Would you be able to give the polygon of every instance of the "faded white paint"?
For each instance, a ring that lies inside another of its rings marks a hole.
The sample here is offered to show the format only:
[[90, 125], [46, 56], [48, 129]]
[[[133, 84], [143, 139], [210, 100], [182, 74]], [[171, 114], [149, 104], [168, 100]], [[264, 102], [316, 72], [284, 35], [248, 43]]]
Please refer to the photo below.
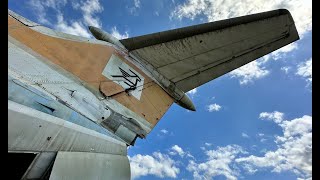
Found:
[[36, 152], [49, 151], [71, 151], [94, 152], [126, 155], [127, 151], [125, 143], [108, 136], [73, 123], [50, 115], [26, 106], [8, 100], [8, 151], [32, 151]]
[[102, 117], [107, 118], [110, 114], [110, 112], [104, 108], [107, 106], [127, 117], [131, 117], [138, 121], [142, 128], [149, 132], [151, 131], [151, 125], [145, 120], [129, 109], [125, 107], [118, 102], [111, 98], [99, 100], [96, 95], [83, 86], [83, 82], [82, 82], [71, 74], [52, 64], [47, 60], [35, 53], [31, 50], [23, 46], [17, 41], [10, 36], [8, 36], [8, 74], [14, 78], [33, 87], [54, 99], [58, 98], [70, 106], [70, 107], [94, 122], [99, 123]]
[[109, 180], [130, 180], [130, 166], [129, 161], [127, 156], [123, 155], [102, 154], [98, 153], [78, 152], [58, 152], [52, 171], [50, 176], [50, 180], [59, 180], [63, 179], [74, 180], [84, 179], [91, 180], [100, 180], [104, 179]]
[[[141, 95], [143, 89], [144, 77], [124, 62], [121, 59], [114, 55], [112, 55], [109, 60], [102, 73], [104, 76], [116, 83], [120, 85], [125, 89], [126, 89], [130, 88], [129, 84], [135, 84], [136, 89], [134, 90], [130, 90], [129, 93], [137, 99], [140, 100]], [[122, 76], [124, 77], [114, 77], [115, 75]], [[126, 72], [121, 72], [120, 68], [125, 71]]]

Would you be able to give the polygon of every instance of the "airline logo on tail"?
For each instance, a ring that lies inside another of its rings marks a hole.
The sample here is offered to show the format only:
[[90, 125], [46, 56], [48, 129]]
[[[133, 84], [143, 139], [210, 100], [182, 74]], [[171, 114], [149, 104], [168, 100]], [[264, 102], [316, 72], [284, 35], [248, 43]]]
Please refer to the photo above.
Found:
[[109, 79], [118, 84], [124, 88], [126, 92], [133, 96], [137, 99], [140, 100], [144, 82], [144, 77], [141, 75], [115, 55], [112, 55], [106, 66], [103, 71], [102, 74]]

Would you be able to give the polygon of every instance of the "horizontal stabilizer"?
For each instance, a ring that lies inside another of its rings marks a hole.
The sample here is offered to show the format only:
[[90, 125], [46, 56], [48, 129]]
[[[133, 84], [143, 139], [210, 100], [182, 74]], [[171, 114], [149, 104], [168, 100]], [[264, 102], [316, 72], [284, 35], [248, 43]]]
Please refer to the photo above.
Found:
[[121, 43], [135, 56], [146, 63], [153, 66], [159, 73], [176, 85], [180, 89], [185, 92], [190, 90], [231, 71], [239, 67], [295, 41], [299, 39], [299, 37], [293, 19], [289, 11], [284, 9], [277, 10], [250, 15], [197, 25], [166, 31], [141, 36], [120, 40]]

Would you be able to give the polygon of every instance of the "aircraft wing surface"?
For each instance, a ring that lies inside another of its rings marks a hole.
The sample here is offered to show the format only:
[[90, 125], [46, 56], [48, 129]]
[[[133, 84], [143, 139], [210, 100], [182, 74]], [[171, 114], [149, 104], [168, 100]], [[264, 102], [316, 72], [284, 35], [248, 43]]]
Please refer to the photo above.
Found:
[[135, 37], [121, 40], [120, 41], [132, 54], [151, 66], [168, 79], [184, 92], [188, 91], [248, 63], [273, 51], [299, 39], [299, 36], [292, 17], [289, 11], [284, 9], [276, 10], [234, 18], [171, 30]]

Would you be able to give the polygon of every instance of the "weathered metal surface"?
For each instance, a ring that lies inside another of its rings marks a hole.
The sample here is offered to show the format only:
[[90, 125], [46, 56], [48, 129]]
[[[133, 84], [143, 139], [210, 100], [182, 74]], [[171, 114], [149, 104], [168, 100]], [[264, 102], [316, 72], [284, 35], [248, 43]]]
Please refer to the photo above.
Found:
[[[139, 135], [139, 137], [145, 137], [150, 129], [144, 130], [143, 125], [139, 125], [137, 120], [138, 128], [136, 125], [129, 122], [124, 115], [120, 116], [114, 116], [110, 117], [111, 114], [118, 114], [113, 111], [101, 101], [100, 101], [89, 91], [80, 85], [63, 75], [63, 73], [59, 73], [40, 61], [36, 58], [10, 42], [8, 42], [9, 50], [8, 48], [9, 58], [9, 74], [12, 74], [16, 79], [10, 78], [12, 79], [9, 83], [9, 100], [11, 99], [28, 106], [57, 117], [67, 120], [71, 120], [76, 118], [76, 116], [81, 120], [86, 121], [90, 120], [98, 124], [106, 121], [109, 122], [117, 122], [118, 126], [106, 127], [107, 123], [102, 123], [107, 129], [114, 133], [117, 131], [121, 124], [131, 129]], [[30, 90], [46, 99], [51, 99], [50, 105], [29, 92]], [[129, 140], [126, 132], [120, 131], [124, 134], [116, 134], [121, 138], [125, 138], [125, 140]], [[29, 85], [31, 83], [37, 83], [32, 86], [43, 88], [43, 93]], [[132, 144], [136, 136], [135, 135], [126, 143]], [[22, 83], [17, 79], [25, 80], [29, 80], [29, 82]], [[89, 123], [81, 124], [88, 128], [93, 128], [87, 124]], [[45, 93], [51, 93], [51, 97], [44, 97], [49, 95], [42, 95]], [[14, 82], [15, 82], [21, 85], [19, 86], [12, 84]], [[69, 106], [77, 112], [75, 112], [68, 108]], [[88, 119], [81, 117], [81, 115], [88, 118]], [[131, 131], [127, 132], [131, 135]], [[24, 87], [26, 90], [20, 88]], [[108, 133], [105, 130], [104, 133]], [[58, 103], [55, 99], [59, 101]]]
[[84, 179], [97, 180], [108, 179], [113, 180], [130, 180], [130, 165], [127, 156], [123, 155], [102, 154], [98, 153], [78, 152], [58, 152], [50, 177], [50, 180], [59, 180], [63, 179], [74, 180]]
[[268, 12], [241, 17], [178, 29], [167, 31], [121, 40], [121, 41], [129, 51], [139, 59], [143, 60], [155, 68], [157, 72], [175, 84], [175, 86], [185, 92], [201, 85], [230, 71], [273, 51], [290, 43], [299, 39], [299, 37], [292, 18], [290, 14], [287, 10], [276, 10]]
[[55, 97], [51, 97], [47, 92], [47, 94], [29, 85], [23, 83], [18, 80], [13, 78], [9, 76], [8, 79], [8, 100], [27, 106], [34, 109], [65, 120], [95, 131], [111, 137], [116, 139], [122, 141], [120, 138], [101, 126], [87, 118], [86, 117], [63, 104], [55, 100]]
[[69, 151], [92, 152], [126, 155], [127, 151], [126, 144], [109, 136], [108, 136], [78, 125], [42, 112], [14, 102], [9, 100], [8, 103], [8, 151], [31, 151], [35, 152], [50, 151]]
[[[48, 61], [56, 65], [61, 67], [65, 70], [76, 76], [97, 91], [99, 90], [104, 94], [111, 97], [107, 98], [106, 102], [110, 101], [118, 103], [115, 107], [123, 106], [126, 110], [125, 111], [116, 109], [113, 110], [125, 112], [126, 116], [130, 116], [135, 115], [132, 118], [136, 119], [144, 126], [149, 123], [149, 130], [145, 129], [148, 133], [160, 119], [173, 102], [172, 98], [167, 93], [162, 90], [162, 88], [143, 72], [138, 68], [129, 62], [128, 58], [119, 53], [114, 47], [100, 44], [88, 43], [78, 40], [65, 39], [69, 36], [63, 36], [63, 38], [56, 38], [42, 33], [47, 30], [42, 29], [41, 33], [38, 32], [39, 28], [33, 30], [24, 26], [18, 26], [19, 22], [15, 21], [10, 17], [8, 17], [9, 35], [28, 48], [43, 59], [44, 62]], [[104, 76], [102, 72], [113, 53], [117, 54], [121, 59], [123, 61], [144, 77], [144, 83], [140, 101], [133, 96], [130, 96], [126, 93], [124, 88]], [[157, 91], [157, 96], [149, 98], [155, 93], [150, 92], [150, 88]], [[150, 98], [157, 100], [157, 102], [149, 101]], [[55, 34], [51, 32], [47, 34]], [[157, 107], [153, 105], [157, 103]], [[112, 96], [115, 93], [119, 94]]]
[[104, 41], [109, 42], [119, 47], [120, 47], [125, 50], [125, 48], [118, 39], [114, 37], [110, 34], [98, 28], [91, 26], [88, 27], [93, 36], [97, 39]]
[[289, 11], [285, 9], [276, 10], [265, 12], [254, 14], [238, 17], [213, 22], [205, 23], [198, 25], [191, 26], [179, 28], [171, 30], [164, 31], [151, 34], [144, 35], [131, 38], [125, 39], [120, 40], [125, 46], [129, 51], [149, 46], [155, 45], [185, 38], [205, 33], [223, 29], [242, 24], [250, 23], [250, 22], [262, 20], [269, 18], [276, 17], [282, 15], [290, 15], [290, 20], [293, 21]]
[[136, 137], [136, 133], [132, 131], [126, 127], [122, 125], [120, 125], [117, 129], [115, 133], [115, 134], [120, 136], [126, 141], [135, 143], [134, 142], [134, 141]]

